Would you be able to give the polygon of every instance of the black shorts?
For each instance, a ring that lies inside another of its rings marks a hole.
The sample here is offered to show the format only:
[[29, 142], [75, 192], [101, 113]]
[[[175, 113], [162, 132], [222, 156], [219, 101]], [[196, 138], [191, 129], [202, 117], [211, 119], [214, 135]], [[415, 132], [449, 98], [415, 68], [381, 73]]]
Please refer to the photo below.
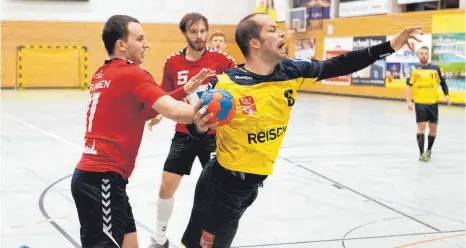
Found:
[[195, 139], [188, 134], [176, 132], [173, 138], [169, 153], [164, 165], [164, 171], [165, 171], [180, 175], [189, 175], [191, 171], [193, 163], [195, 158], [198, 157], [201, 164], [203, 168], [204, 168], [211, 158], [215, 157], [216, 144], [215, 135], [208, 135], [204, 140]]
[[115, 172], [91, 172], [75, 169], [71, 183], [71, 190], [77, 210], [79, 218], [81, 243], [83, 248], [90, 247], [94, 248], [101, 247], [122, 247], [125, 234], [129, 233], [136, 232], [135, 222], [132, 211], [126, 191], [126, 187], [127, 181], [124, 180], [121, 175]]
[[258, 188], [262, 183], [252, 184], [247, 184], [233, 176], [217, 163], [216, 159], [212, 159], [203, 170], [196, 185], [194, 200], [191, 216], [187, 227], [182, 238], [182, 243], [188, 248], [197, 248], [202, 247], [213, 248], [226, 248], [230, 247], [237, 232], [239, 221], [245, 211], [255, 200], [258, 194]]
[[438, 108], [438, 104], [425, 104], [415, 103], [416, 121], [418, 123], [423, 122], [438, 123], [438, 119], [439, 113]]

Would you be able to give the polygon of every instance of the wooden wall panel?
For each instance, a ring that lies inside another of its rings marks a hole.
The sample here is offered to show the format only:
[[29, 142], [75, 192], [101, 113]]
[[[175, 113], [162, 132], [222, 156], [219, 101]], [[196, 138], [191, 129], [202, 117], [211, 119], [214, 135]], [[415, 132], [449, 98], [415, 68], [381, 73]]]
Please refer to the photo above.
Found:
[[[103, 23], [73, 22], [53, 22], [31, 21], [1, 21], [1, 57], [2, 61], [1, 72], [2, 87], [14, 86], [16, 79], [16, 47], [20, 45], [29, 44], [80, 44], [88, 47], [89, 61], [89, 73], [92, 74], [103, 62], [107, 57], [103, 43], [101, 40], [101, 34]], [[159, 83], [162, 76], [162, 66], [167, 56], [176, 51], [186, 46], [185, 39], [181, 34], [176, 24], [143, 24], [144, 30], [150, 43], [151, 47], [145, 60], [143, 67], [152, 73]], [[225, 33], [227, 37], [228, 53], [232, 56], [239, 62], [244, 62], [239, 49], [234, 42], [234, 25], [210, 25], [211, 32], [219, 30]]]

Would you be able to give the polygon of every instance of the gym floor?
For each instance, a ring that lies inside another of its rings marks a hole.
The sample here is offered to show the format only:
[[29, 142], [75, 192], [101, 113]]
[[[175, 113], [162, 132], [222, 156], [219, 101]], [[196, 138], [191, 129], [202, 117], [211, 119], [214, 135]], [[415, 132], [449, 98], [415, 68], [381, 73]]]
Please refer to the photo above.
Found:
[[[432, 159], [427, 163], [419, 162], [416, 135], [415, 114], [408, 111], [405, 102], [300, 93], [294, 108], [286, 136], [276, 164], [274, 174], [265, 181], [256, 201], [243, 216], [232, 247], [337, 248], [434, 247], [438, 248], [465, 247], [465, 107], [440, 105], [439, 131], [433, 148]], [[2, 90], [1, 106], [1, 247], [51, 248], [80, 247], [78, 218], [70, 191], [70, 177], [81, 156], [88, 92], [75, 90], [27, 90], [23, 91]], [[135, 169], [127, 188], [137, 224], [140, 247], [147, 247], [156, 222], [156, 203], [163, 165], [174, 130], [174, 122], [164, 119], [152, 132], [146, 129]], [[181, 247], [180, 239], [190, 215], [195, 184], [202, 167], [196, 159], [191, 176], [184, 178], [175, 197], [175, 208], [168, 230], [172, 247]]]

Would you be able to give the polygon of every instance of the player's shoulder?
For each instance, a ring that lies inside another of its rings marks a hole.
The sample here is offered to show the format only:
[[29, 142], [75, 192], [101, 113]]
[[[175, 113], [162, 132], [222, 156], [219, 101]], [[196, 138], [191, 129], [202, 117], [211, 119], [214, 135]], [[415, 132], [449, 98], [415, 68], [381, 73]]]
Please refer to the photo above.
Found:
[[227, 70], [223, 73], [219, 75], [216, 76], [216, 80], [220, 82], [227, 81], [232, 81], [239, 84], [244, 85], [249, 85], [254, 84], [259, 81], [261, 81], [260, 75], [257, 75], [249, 72], [245, 69], [244, 68], [244, 64], [242, 64], [238, 66]]
[[286, 68], [293, 68], [303, 66], [308, 66], [318, 62], [317, 60], [313, 60], [300, 58], [289, 58], [282, 60], [280, 63], [281, 67]]
[[434, 70], [440, 70], [440, 66], [439, 66], [435, 64], [429, 63], [430, 68]]
[[282, 60], [279, 64], [277, 70], [282, 76], [282, 77], [290, 79], [295, 79], [299, 78], [303, 76], [303, 72], [309, 73], [313, 70], [318, 70], [319, 63], [317, 60], [313, 60], [296, 58], [287, 58], [289, 59]]
[[282, 82], [296, 79], [302, 77], [302, 73], [291, 64], [283, 62], [276, 66], [274, 72], [270, 75], [259, 75], [248, 71], [244, 68], [244, 64], [241, 64], [234, 68], [229, 68], [226, 72], [222, 74], [217, 76], [219, 81], [232, 81], [238, 84], [243, 85], [253, 85], [262, 83], [277, 82]]
[[141, 68], [140, 65], [130, 60], [116, 59], [112, 59], [114, 60], [107, 60], [105, 63], [109, 66], [115, 68], [120, 76], [123, 75], [127, 75], [131, 74], [131, 76], [138, 75], [144, 75], [148, 72]]
[[225, 52], [214, 48], [208, 47], [206, 47], [206, 52], [208, 55], [213, 57], [217, 59], [225, 59], [230, 60], [236, 63], [236, 62], [233, 57], [229, 55]]
[[164, 65], [165, 67], [168, 64], [172, 64], [184, 59], [184, 49], [181, 49], [177, 51], [172, 53], [168, 56], [167, 56], [165, 60]]

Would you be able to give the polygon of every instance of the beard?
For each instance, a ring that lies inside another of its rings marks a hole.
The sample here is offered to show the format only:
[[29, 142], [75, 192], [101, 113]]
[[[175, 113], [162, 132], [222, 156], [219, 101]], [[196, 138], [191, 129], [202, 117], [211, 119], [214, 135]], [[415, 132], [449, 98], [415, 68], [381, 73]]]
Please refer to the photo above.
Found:
[[187, 37], [187, 42], [190, 48], [191, 48], [196, 51], [202, 51], [205, 47], [205, 41], [199, 40], [193, 41], [188, 38]]
[[428, 63], [428, 59], [420, 59], [421, 64], [427, 64]]

